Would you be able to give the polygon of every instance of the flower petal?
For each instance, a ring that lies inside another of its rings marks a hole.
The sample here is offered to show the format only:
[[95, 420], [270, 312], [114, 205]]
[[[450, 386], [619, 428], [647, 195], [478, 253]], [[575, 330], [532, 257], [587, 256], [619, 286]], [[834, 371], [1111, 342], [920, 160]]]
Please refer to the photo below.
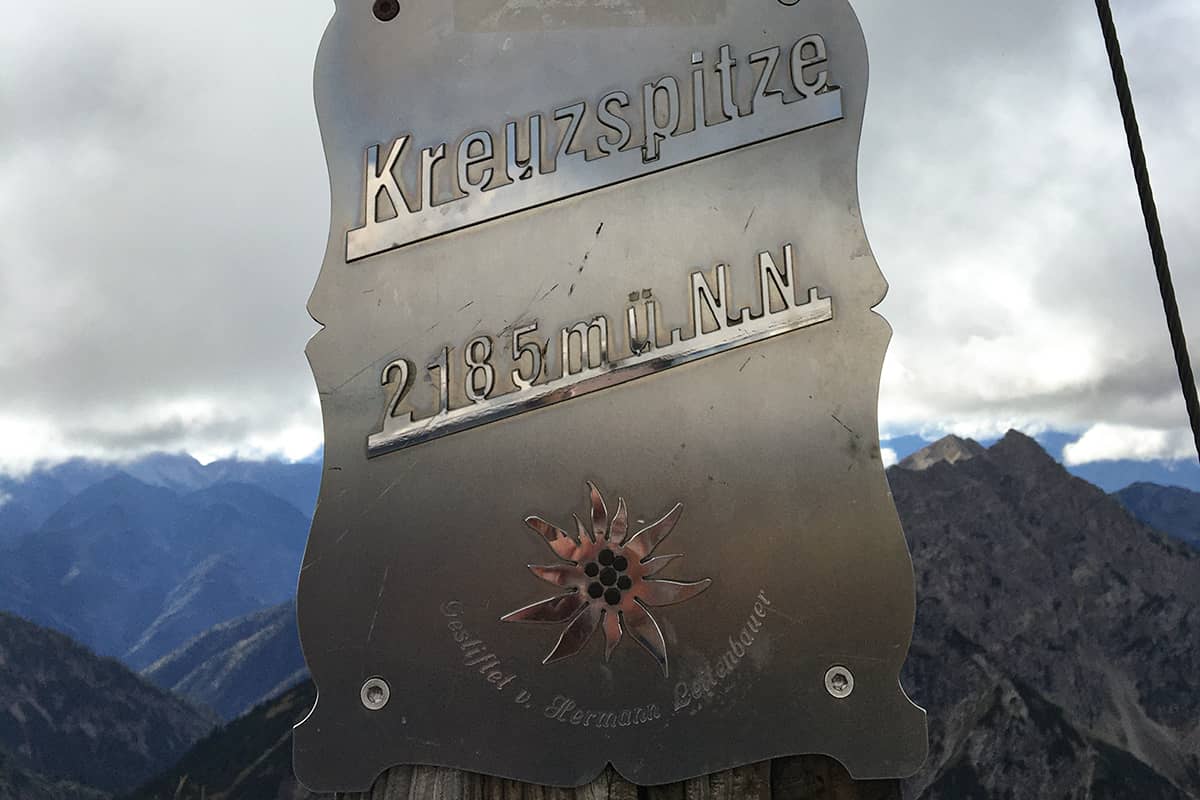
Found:
[[672, 562], [682, 556], [681, 553], [650, 558], [642, 563], [643, 573], [644, 578], [650, 577], [659, 573]]
[[623, 498], [619, 498], [618, 508], [612, 520], [609, 534], [609, 538], [619, 544], [623, 544], [628, 534], [628, 510], [625, 502]]
[[556, 586], [565, 587], [571, 585], [572, 581], [580, 579], [580, 573], [577, 566], [569, 565], [554, 565], [548, 566], [528, 565], [529, 569], [535, 576]]
[[565, 531], [537, 516], [529, 516], [525, 521], [526, 525], [539, 534], [550, 546], [553, 551], [561, 558], [568, 561], [575, 561], [574, 557], [579, 548], [579, 543], [568, 535]]
[[577, 525], [578, 538], [581, 543], [587, 541], [595, 542], [595, 537], [592, 531], [587, 528], [577, 515], [573, 515]]
[[664, 517], [643, 529], [633, 536], [626, 545], [627, 549], [634, 553], [640, 560], [644, 560], [671, 532], [677, 523], [682, 513], [683, 506], [680, 502]]
[[597, 538], [605, 540], [609, 539], [608, 526], [608, 515], [606, 505], [600, 492], [594, 484], [589, 481], [590, 499], [592, 519], [593, 541]]
[[620, 623], [619, 612], [614, 609], [606, 609], [604, 619], [604, 627], [606, 640], [605, 659], [606, 663], [610, 658], [612, 653], [620, 641], [623, 635]]
[[652, 607], [671, 605], [683, 602], [697, 596], [711, 586], [712, 579], [705, 579], [689, 583], [666, 580], [653, 580], [645, 581], [635, 589], [635, 596], [647, 605]]
[[653, 657], [663, 671], [664, 677], [669, 677], [669, 672], [665, 641], [655, 620], [643, 606], [635, 603], [634, 610], [624, 612], [622, 616], [623, 629], [628, 633]]
[[588, 604], [571, 622], [562, 633], [555, 647], [547, 656], [543, 663], [548, 664], [559, 661], [574, 655], [582, 649], [595, 632], [600, 623], [602, 612], [600, 608], [592, 604]]
[[584, 597], [577, 592], [573, 592], [544, 600], [509, 613], [500, 619], [505, 622], [556, 623], [561, 623], [571, 619], [586, 602]]

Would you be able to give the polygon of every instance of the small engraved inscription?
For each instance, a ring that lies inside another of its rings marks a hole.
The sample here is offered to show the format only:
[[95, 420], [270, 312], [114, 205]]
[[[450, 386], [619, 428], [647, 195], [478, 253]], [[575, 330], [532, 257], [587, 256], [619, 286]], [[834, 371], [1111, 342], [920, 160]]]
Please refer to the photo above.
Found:
[[609, 711], [590, 710], [579, 708], [574, 700], [562, 695], [557, 695], [552, 702], [543, 711], [544, 717], [575, 726], [601, 728], [625, 728], [644, 724], [661, 719], [661, 713], [657, 704], [653, 703], [645, 706]]
[[[739, 56], [731, 43], [720, 44], [715, 54], [697, 50], [671, 73], [651, 78], [631, 90], [610, 90], [596, 98], [527, 114], [521, 121], [497, 121], [495, 128], [465, 131], [452, 141], [419, 141], [411, 131], [365, 148], [361, 226], [347, 232], [346, 260], [350, 262], [492, 219], [842, 119], [841, 89], [831, 84], [826, 40], [814, 33], [794, 41], [787, 53], [779, 46]], [[749, 72], [745, 80], [738, 80], [738, 69]]]
[[555, 646], [545, 658], [546, 665], [579, 653], [600, 627], [605, 635], [604, 657], [607, 662], [626, 633], [652, 656], [666, 677], [670, 674], [665, 639], [649, 608], [680, 604], [706, 591], [712, 583], [711, 579], [683, 582], [655, 577], [679, 555], [653, 557], [654, 550], [673, 531], [684, 508], [679, 503], [659, 520], [630, 535], [628, 507], [622, 497], [611, 519], [602, 495], [595, 485], [589, 482], [591, 518], [590, 528], [576, 517], [578, 536], [573, 536], [538, 516], [527, 517], [526, 525], [544, 539], [561, 563], [549, 566], [528, 565], [534, 576], [567, 591], [502, 616], [504, 622], [559, 623], [566, 625]]
[[756, 595], [751, 614], [744, 625], [727, 639], [728, 647], [722, 651], [715, 665], [711, 662], [705, 665], [693, 679], [678, 682], [675, 687], [674, 708], [675, 712], [691, 707], [692, 712], [698, 711], [704, 702], [713, 698], [720, 686], [732, 677], [755, 643], [758, 634], [765, 622], [768, 610], [773, 605], [763, 590]]
[[[492, 339], [485, 334], [463, 345], [460, 357], [453, 357], [454, 348], [446, 347], [427, 367], [437, 393], [435, 414], [418, 420], [401, 406], [410, 392], [412, 365], [406, 357], [392, 360], [382, 372], [381, 384], [392, 388], [386, 400], [382, 429], [368, 437], [367, 454], [372, 458], [625, 383], [734, 349], [828, 322], [835, 318], [832, 298], [822, 297], [817, 287], [802, 290], [795, 274], [795, 251], [790, 242], [782, 247], [782, 264], [770, 251], [757, 254], [758, 295], [755, 308], [741, 307], [736, 313], [728, 265], [717, 265], [711, 277], [700, 270], [688, 276], [688, 302], [692, 324], [689, 334], [676, 327], [665, 342], [659, 330], [660, 303], [645, 291], [627, 307], [625, 326], [611, 325], [605, 315], [551, 329], [557, 336], [557, 348], [537, 340], [540, 322], [524, 325], [511, 331], [511, 365], [513, 391], [498, 394]], [[466, 373], [453, 381], [464, 387], [468, 405], [451, 408], [451, 371]], [[624, 352], [613, 362], [620, 326], [625, 328]], [[555, 365], [548, 357], [557, 349]]]
[[465, 627], [461, 619], [465, 610], [461, 601], [451, 600], [442, 605], [442, 613], [448, 620], [447, 627], [454, 641], [462, 649], [464, 666], [478, 673], [481, 679], [492, 685], [499, 691], [503, 691], [517, 678], [516, 674], [505, 670], [498, 656], [488, 648], [484, 641], [474, 637]]

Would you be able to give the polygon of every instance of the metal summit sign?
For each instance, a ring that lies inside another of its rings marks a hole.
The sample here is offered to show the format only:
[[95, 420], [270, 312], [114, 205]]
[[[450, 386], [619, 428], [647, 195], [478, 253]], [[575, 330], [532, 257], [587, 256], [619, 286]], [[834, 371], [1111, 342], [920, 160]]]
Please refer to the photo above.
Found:
[[898, 686], [915, 614], [911, 564], [880, 461], [876, 415], [879, 376], [891, 329], [874, 311], [887, 287], [866, 241], [857, 203], [857, 153], [868, 84], [863, 34], [847, 0], [405, 0], [340, 0], [317, 57], [316, 96], [332, 187], [331, 237], [309, 310], [323, 327], [307, 348], [326, 418], [325, 476], [298, 590], [301, 637], [320, 700], [295, 733], [296, 772], [315, 791], [365, 790], [388, 766], [442, 765], [548, 785], [581, 786], [610, 764], [631, 782], [660, 784], [787, 754], [827, 753], [860, 778], [899, 777], [917, 770], [925, 755], [925, 718]]

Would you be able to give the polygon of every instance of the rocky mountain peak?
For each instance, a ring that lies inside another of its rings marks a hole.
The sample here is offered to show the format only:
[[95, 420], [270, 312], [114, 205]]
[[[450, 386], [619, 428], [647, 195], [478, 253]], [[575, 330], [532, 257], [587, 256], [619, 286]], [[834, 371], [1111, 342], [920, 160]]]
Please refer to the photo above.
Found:
[[[909, 675], [917, 679], [914, 698], [931, 709], [931, 783], [917, 784], [913, 796], [929, 800], [965, 796], [998, 797], [1032, 776], [1002, 778], [978, 769], [982, 755], [966, 761], [973, 779], [990, 785], [986, 792], [967, 793], [959, 786], [935, 786], [954, 775], [956, 751], [942, 742], [958, 742], [962, 732], [988, 727], [975, 715], [995, 683], [986, 672], [966, 681], [981, 652], [995, 671], [1035, 693], [1076, 731], [1077, 755], [1058, 758], [1014, 797], [1071, 797], [1068, 788], [1051, 784], [1055, 777], [1076, 770], [1075, 787], [1096, 779], [1098, 754], [1123, 752], [1118, 770], [1107, 754], [1109, 774], [1140, 775], [1138, 787], [1092, 792], [1091, 797], [1200, 797], [1200, 755], [1196, 748], [1200, 701], [1190, 677], [1200, 671], [1194, 614], [1200, 603], [1200, 554], [1138, 523], [1101, 489], [1071, 475], [1031, 438], [1012, 431], [985, 452], [947, 468], [889, 470], [889, 480], [912, 552], [917, 579], [918, 623]], [[954, 630], [972, 644], [955, 657], [947, 653], [946, 632]], [[1013, 730], [989, 748], [1009, 751], [1020, 747], [1023, 735]], [[1064, 739], [1051, 731], [1041, 731], [1046, 744]], [[920, 653], [931, 653], [927, 672], [921, 672]], [[942, 685], [955, 688], [939, 699]], [[939, 765], [940, 751], [950, 759]]]
[[1018, 431], [1010, 430], [1005, 436], [985, 451], [988, 463], [1026, 490], [1041, 494], [1065, 491], [1068, 484], [1077, 483], [1080, 490], [1089, 495], [1097, 490], [1085, 482], [1072, 476], [1069, 471], [1052, 456], [1034, 439]]
[[954, 435], [948, 435], [911, 455], [899, 463], [900, 468], [915, 471], [923, 471], [938, 463], [953, 464], [976, 457], [984, 453], [985, 449], [976, 441]]
[[1010, 430], [987, 451], [994, 456], [998, 456], [1007, 460], [1022, 462], [1022, 466], [1044, 466], [1050, 464], [1057, 464], [1053, 457], [1033, 438], [1021, 432], [1014, 430]]

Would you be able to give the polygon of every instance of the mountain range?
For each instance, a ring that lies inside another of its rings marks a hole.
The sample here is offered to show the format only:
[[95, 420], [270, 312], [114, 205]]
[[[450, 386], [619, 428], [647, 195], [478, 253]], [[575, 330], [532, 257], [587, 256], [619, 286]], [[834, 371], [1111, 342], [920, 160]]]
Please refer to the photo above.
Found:
[[[1183, 488], [1200, 493], [1200, 465], [1195, 458], [1188, 457], [1179, 461], [1119, 459], [1066, 465], [1069, 472], [1109, 492], [1115, 492], [1135, 483], [1149, 483]], [[1056, 431], [1044, 431], [1033, 437], [1046, 452], [1056, 460], [1066, 464], [1065, 453], [1067, 446], [1079, 440], [1080, 435]], [[897, 461], [930, 447], [931, 441], [916, 433], [885, 439], [880, 445], [896, 455]], [[982, 439], [981, 446], [991, 446], [998, 439]]]
[[[1070, 474], [1033, 440], [1014, 431], [988, 448], [970, 440], [947, 437], [887, 472], [914, 558], [919, 600], [914, 640], [902, 680], [911, 696], [929, 710], [931, 745], [928, 765], [904, 785], [908, 800], [1077, 798], [1081, 800], [1178, 800], [1200, 796], [1200, 552], [1185, 542], [1179, 527], [1168, 536], [1133, 517], [1128, 497], [1114, 496]], [[172, 768], [133, 795], [138, 800], [220, 797], [226, 800], [307, 797], [290, 775], [289, 729], [310, 709], [314, 691], [307, 681], [213, 733]], [[220, 657], [197, 645], [196, 662], [232, 663], [237, 642]], [[1138, 515], [1159, 508], [1141, 487]], [[238, 638], [234, 625], [210, 643]], [[1173, 514], [1172, 526], [1194, 518]], [[242, 621], [252, 641], [256, 625]]]
[[926, 769], [909, 784], [910, 796], [920, 798], [995, 797], [1200, 797], [1200, 699], [1195, 676], [1200, 673], [1200, 552], [1135, 520], [1117, 501], [1098, 488], [1070, 474], [1031, 439], [1012, 432], [984, 452], [967, 444], [961, 451], [977, 453], [953, 463], [933, 461], [923, 469], [892, 468], [889, 479], [913, 554], [917, 577], [918, 612], [913, 651], [903, 681], [930, 711], [931, 755]]
[[[290, 776], [290, 727], [311, 708], [314, 694], [301, 658], [291, 595], [312, 507], [321, 469], [315, 464], [198, 463], [186, 457], [158, 456], [121, 467], [75, 462], [0, 485], [7, 502], [0, 506], [0, 604], [125, 661], [141, 675], [61, 635], [0, 613], [0, 710], [0, 784], [0, 797], [101, 800], [152, 777], [135, 798], [307, 798]], [[1136, 483], [1110, 495], [1073, 475], [1032, 439], [1012, 432], [990, 446], [951, 436], [916, 450], [887, 472], [914, 556], [919, 604], [913, 644], [902, 682], [930, 712], [931, 754], [926, 769], [905, 784], [908, 798], [1200, 798], [1200, 539], [1200, 494], [1180, 488]], [[229, 722], [204, 738], [219, 717]], [[2, 528], [14, 519], [26, 529]]]
[[154, 456], [121, 467], [74, 461], [15, 482], [7, 478], [0, 488], [7, 500], [0, 509], [0, 608], [67, 634], [101, 654], [117, 657], [135, 669], [146, 668], [216, 624], [288, 601], [293, 596], [320, 475], [320, 465], [220, 461], [204, 466], [187, 456]]
[[185, 494], [223, 483], [244, 483], [254, 485], [288, 502], [309, 518], [315, 505], [321, 470], [320, 459], [292, 463], [230, 459], [216, 461], [203, 465], [190, 455], [157, 453], [124, 464], [75, 459], [19, 477], [0, 475], [0, 548], [35, 530], [70, 499], [86, 489], [118, 475], [128, 475], [147, 485], [165, 488], [177, 494]]

